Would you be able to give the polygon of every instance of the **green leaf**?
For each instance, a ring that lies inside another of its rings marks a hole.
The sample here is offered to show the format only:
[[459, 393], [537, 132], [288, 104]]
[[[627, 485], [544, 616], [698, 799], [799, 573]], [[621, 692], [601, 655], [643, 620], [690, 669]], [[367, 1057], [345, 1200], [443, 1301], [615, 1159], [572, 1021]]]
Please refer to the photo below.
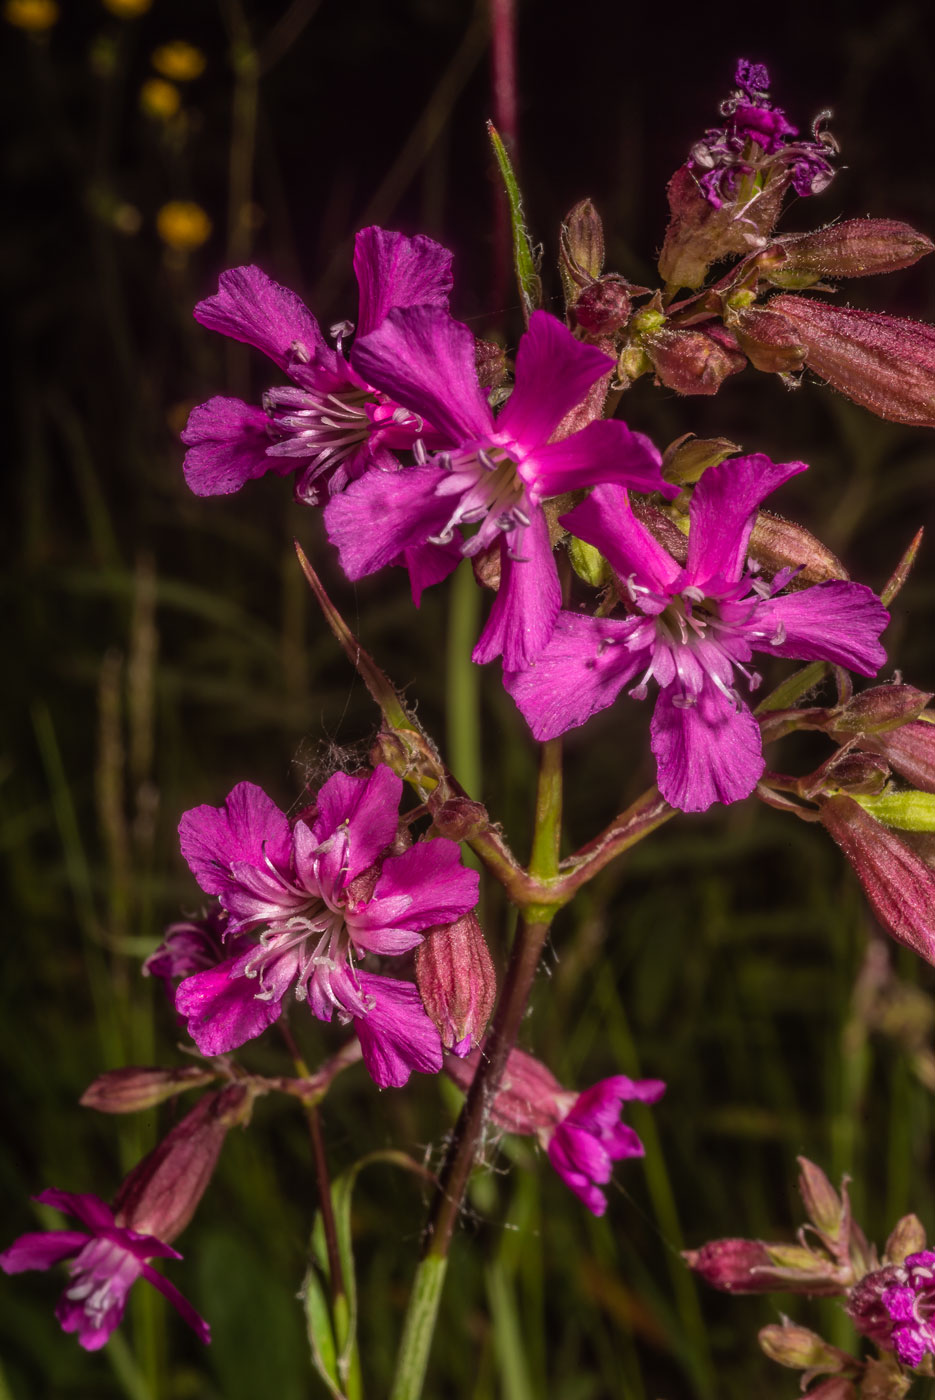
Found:
[[526, 227], [520, 190], [510, 159], [500, 135], [492, 123], [487, 122], [488, 132], [503, 181], [509, 205], [513, 240], [514, 265], [527, 323], [532, 312], [542, 305], [542, 289], [535, 253]]

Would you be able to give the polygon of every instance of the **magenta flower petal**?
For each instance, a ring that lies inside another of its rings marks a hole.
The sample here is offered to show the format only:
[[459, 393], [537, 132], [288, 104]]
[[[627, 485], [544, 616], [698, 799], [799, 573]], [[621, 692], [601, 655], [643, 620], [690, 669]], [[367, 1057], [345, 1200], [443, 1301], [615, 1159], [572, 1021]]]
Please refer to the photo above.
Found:
[[405, 916], [405, 927], [418, 931], [440, 924], [452, 923], [477, 905], [480, 878], [477, 872], [462, 865], [458, 843], [444, 838], [430, 840], [419, 842], [400, 854], [386, 859], [369, 904], [361, 914], [355, 916], [355, 922], [366, 923], [373, 929], [382, 903], [405, 895], [409, 901]]
[[[279, 989], [279, 995], [268, 998], [259, 996], [257, 981], [235, 973], [244, 960], [237, 958], [221, 963], [217, 968], [195, 974], [181, 982], [176, 991], [175, 1009], [186, 1019], [188, 1032], [201, 1053], [208, 1056], [226, 1053], [257, 1037], [280, 1017], [285, 986]], [[294, 967], [286, 985], [296, 971]]]
[[777, 656], [826, 660], [866, 675], [875, 675], [887, 658], [878, 637], [889, 622], [889, 614], [877, 596], [866, 586], [845, 581], [831, 580], [803, 590], [764, 600], [756, 615], [757, 626], [764, 636], [756, 641], [757, 649]]
[[395, 401], [416, 412], [452, 444], [489, 437], [493, 426], [492, 413], [476, 379], [474, 337], [466, 326], [454, 320], [440, 307], [424, 306], [392, 309], [378, 328], [354, 343], [354, 364], [361, 374]]
[[539, 497], [550, 497], [604, 483], [617, 483], [642, 492], [661, 491], [670, 496], [676, 495], [679, 489], [664, 482], [661, 475], [661, 455], [646, 436], [632, 431], [620, 420], [597, 420], [569, 437], [535, 449], [535, 481]]
[[699, 693], [694, 704], [680, 705], [671, 690], [662, 690], [658, 696], [651, 727], [651, 747], [657, 761], [659, 790], [667, 802], [683, 811], [705, 811], [715, 800], [727, 804], [751, 795], [764, 769], [759, 726], [750, 711], [742, 706], [736, 707], [714, 690], [705, 688]]
[[614, 360], [595, 347], [582, 343], [555, 317], [539, 309], [530, 318], [527, 333], [521, 338], [516, 357], [515, 387], [498, 420], [498, 428], [519, 442], [533, 444], [545, 443], [565, 416], [582, 401], [594, 382], [614, 369]]
[[29, 1233], [20, 1237], [0, 1255], [0, 1266], [6, 1274], [10, 1275], [29, 1270], [45, 1270], [79, 1252], [88, 1241], [89, 1236], [85, 1232], [62, 1230], [48, 1233]]
[[328, 537], [338, 550], [342, 568], [349, 579], [356, 580], [392, 563], [408, 549], [422, 546], [431, 536], [442, 534], [451, 513], [450, 499], [435, 493], [450, 477], [442, 467], [407, 467], [398, 473], [369, 472], [330, 501], [323, 515]]
[[681, 575], [681, 568], [673, 558], [635, 518], [626, 491], [618, 485], [603, 485], [596, 488], [587, 499], [561, 518], [561, 522], [575, 535], [594, 545], [608, 560], [622, 581], [634, 575], [637, 581], [660, 593], [667, 592]]
[[293, 470], [292, 464], [266, 455], [271, 443], [268, 417], [263, 411], [234, 398], [216, 396], [193, 410], [181, 438], [188, 447], [183, 466], [187, 484], [196, 495], [207, 496], [228, 494], [238, 491], [247, 481], [259, 478], [271, 470], [281, 474]]
[[259, 349], [283, 370], [294, 373], [297, 361], [319, 360], [322, 364], [331, 365], [337, 357], [325, 342], [317, 322], [299, 297], [270, 278], [256, 266], [243, 266], [220, 273], [218, 293], [195, 306], [194, 316], [203, 326]]
[[50, 1206], [72, 1216], [80, 1221], [92, 1231], [109, 1227], [114, 1224], [114, 1214], [110, 1207], [98, 1197], [90, 1193], [74, 1193], [55, 1188], [46, 1188], [34, 1198], [38, 1203]]
[[717, 578], [734, 583], [740, 578], [746, 561], [748, 542], [758, 508], [764, 498], [793, 476], [808, 469], [804, 462], [777, 464], [761, 453], [744, 457], [730, 459], [704, 472], [695, 489], [690, 506], [690, 527], [687, 571], [694, 585], [703, 588], [707, 581]]
[[501, 545], [501, 572], [500, 585], [486, 624], [472, 654], [474, 663], [484, 663], [502, 654], [504, 667], [510, 670], [522, 669], [539, 656], [552, 635], [561, 608], [561, 591], [546, 519], [542, 511], [536, 511], [522, 535], [524, 557], [520, 561], [511, 558], [505, 546]]
[[203, 1319], [175, 1286], [163, 1275], [144, 1262], [141, 1271], [142, 1276], [171, 1303], [181, 1317], [192, 1329], [204, 1344], [211, 1344], [211, 1329], [208, 1323]]
[[460, 544], [453, 540], [444, 545], [431, 544], [408, 547], [402, 553], [402, 558], [392, 562], [402, 564], [408, 569], [413, 602], [417, 609], [420, 605], [422, 594], [426, 588], [444, 580], [456, 569], [462, 558]]
[[648, 663], [649, 649], [630, 651], [627, 645], [636, 624], [629, 620], [588, 618], [564, 611], [559, 614], [552, 638], [531, 667], [520, 671], [504, 671], [504, 684], [538, 740], [549, 739], [584, 723], [594, 714], [611, 705], [625, 684]]
[[635, 1100], [649, 1104], [657, 1102], [666, 1091], [664, 1081], [650, 1079], [634, 1081], [627, 1076], [617, 1075], [600, 1081], [579, 1094], [567, 1118], [582, 1126], [589, 1126], [601, 1132], [609, 1132], [618, 1126], [621, 1104], [626, 1101]]
[[181, 851], [202, 889], [208, 894], [236, 896], [242, 884], [230, 874], [233, 863], [241, 863], [266, 871], [268, 861], [279, 869], [288, 870], [291, 851], [291, 836], [288, 820], [272, 800], [257, 785], [243, 781], [231, 791], [222, 809], [206, 805], [190, 810], [183, 815], [179, 825]]
[[392, 843], [397, 831], [399, 805], [403, 789], [403, 782], [388, 766], [381, 764], [368, 776], [353, 776], [339, 771], [325, 782], [316, 796], [316, 814], [310, 828], [317, 845], [324, 842], [346, 824], [347, 830], [346, 840], [342, 845], [343, 853], [342, 866], [347, 884], [376, 861], [381, 852]]
[[406, 1084], [413, 1070], [428, 1073], [439, 1073], [444, 1062], [439, 1032], [423, 1007], [417, 988], [412, 984], [366, 973], [359, 973], [359, 980], [363, 993], [375, 1003], [365, 1017], [354, 1018], [354, 1028], [360, 1042], [364, 1061], [372, 1077], [379, 1087], [401, 1087]]
[[434, 305], [447, 308], [452, 282], [452, 253], [433, 240], [423, 235], [410, 237], [373, 226], [360, 231], [355, 238], [354, 268], [360, 291], [357, 336], [362, 338], [379, 325], [394, 306]]

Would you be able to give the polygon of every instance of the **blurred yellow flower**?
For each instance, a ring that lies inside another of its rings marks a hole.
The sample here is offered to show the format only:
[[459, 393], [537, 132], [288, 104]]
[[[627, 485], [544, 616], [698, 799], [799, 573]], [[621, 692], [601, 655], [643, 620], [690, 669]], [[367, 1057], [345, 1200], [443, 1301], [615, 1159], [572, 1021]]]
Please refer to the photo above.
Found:
[[145, 81], [141, 87], [139, 97], [140, 108], [148, 115], [159, 120], [169, 120], [178, 113], [181, 105], [181, 93], [175, 85], [160, 78], [153, 78]]
[[3, 17], [11, 25], [32, 32], [46, 31], [55, 25], [59, 17], [59, 7], [55, 0], [5, 0], [3, 7]]
[[183, 82], [193, 80], [202, 74], [206, 65], [205, 56], [199, 49], [183, 40], [176, 40], [162, 45], [153, 51], [151, 58], [152, 66], [164, 77], [177, 82]]
[[188, 252], [200, 246], [209, 238], [212, 231], [212, 223], [204, 209], [196, 203], [185, 201], [172, 201], [159, 208], [156, 223], [159, 236], [171, 249], [182, 252]]
[[101, 0], [104, 7], [115, 16], [122, 19], [129, 19], [144, 15], [151, 7], [154, 0]]

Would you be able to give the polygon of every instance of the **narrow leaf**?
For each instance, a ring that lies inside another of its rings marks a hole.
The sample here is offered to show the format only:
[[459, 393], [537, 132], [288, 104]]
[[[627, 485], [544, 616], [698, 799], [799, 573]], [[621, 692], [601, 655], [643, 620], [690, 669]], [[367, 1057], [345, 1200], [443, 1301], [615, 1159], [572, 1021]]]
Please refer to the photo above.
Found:
[[503, 181], [509, 205], [513, 240], [514, 265], [526, 322], [534, 310], [542, 305], [542, 288], [533, 247], [526, 227], [520, 190], [509, 156], [502, 140], [492, 122], [487, 122], [488, 132]]

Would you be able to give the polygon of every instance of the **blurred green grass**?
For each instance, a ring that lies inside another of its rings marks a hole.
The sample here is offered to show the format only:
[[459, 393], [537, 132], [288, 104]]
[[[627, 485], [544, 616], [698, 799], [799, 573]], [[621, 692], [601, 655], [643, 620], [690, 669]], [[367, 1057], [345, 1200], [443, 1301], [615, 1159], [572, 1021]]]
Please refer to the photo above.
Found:
[[[36, 1225], [28, 1195], [49, 1184], [106, 1195], [172, 1120], [172, 1108], [120, 1122], [77, 1109], [78, 1095], [101, 1070], [131, 1061], [182, 1063], [174, 1019], [138, 966], [166, 923], [199, 900], [175, 846], [178, 814], [250, 777], [288, 806], [342, 748], [365, 754], [374, 712], [311, 609], [290, 543], [298, 535], [351, 624], [440, 738], [464, 669], [445, 663], [450, 603], [437, 588], [414, 615], [401, 576], [343, 584], [316, 517], [289, 504], [287, 484], [271, 478], [233, 499], [197, 501], [184, 490], [175, 435], [187, 405], [210, 393], [262, 389], [263, 367], [198, 330], [189, 314], [231, 249], [318, 293], [313, 308], [327, 318], [350, 305], [348, 273], [328, 274], [382, 179], [380, 218], [450, 240], [459, 252], [458, 309], [488, 329], [489, 209], [482, 130], [487, 100], [481, 47], [463, 49], [472, 8], [413, 0], [394, 16], [374, 5], [321, 8], [260, 91], [256, 131], [245, 129], [244, 91], [233, 127], [229, 42], [273, 30], [268, 11], [159, 4], [132, 26], [88, 5], [43, 40], [7, 32], [5, 99], [17, 121], [5, 168], [20, 194], [18, 223], [1, 235], [15, 336], [3, 611], [8, 623], [0, 840], [8, 890], [0, 1045], [6, 1131], [0, 1169], [9, 1236]], [[797, 1152], [851, 1177], [856, 1210], [873, 1239], [911, 1208], [932, 1228], [932, 1095], [917, 1073], [919, 1045], [872, 1029], [855, 1012], [855, 986], [872, 928], [852, 877], [824, 835], [751, 804], [717, 817], [676, 821], [601, 877], [557, 922], [522, 1040], [572, 1086], [621, 1070], [666, 1078], [669, 1092], [656, 1110], [631, 1113], [649, 1152], [616, 1172], [607, 1217], [588, 1218], [529, 1143], [489, 1140], [452, 1261], [427, 1394], [487, 1400], [792, 1396], [796, 1382], [758, 1356], [754, 1333], [783, 1307], [846, 1346], [852, 1338], [836, 1304], [700, 1294], [677, 1251], [721, 1234], [786, 1238], [801, 1216], [792, 1183]], [[172, 1276], [215, 1327], [215, 1345], [206, 1353], [144, 1292], [106, 1355], [81, 1355], [51, 1316], [61, 1279], [37, 1275], [2, 1283], [0, 1394], [19, 1400], [130, 1395], [204, 1400], [316, 1394], [297, 1297], [316, 1198], [304, 1127], [292, 1105], [263, 1102], [249, 1134], [234, 1133]], [[688, 430], [725, 432], [748, 447], [812, 461], [785, 504], [878, 587], [932, 503], [928, 436], [883, 424], [810, 385], [794, 398], [749, 373], [712, 402], [677, 401], [640, 382], [625, 409], [630, 421], [665, 442]], [[375, 1166], [354, 1194], [364, 1366], [376, 1396], [387, 1387], [426, 1202], [415, 1180]], [[912, 5], [895, 6], [876, 29], [850, 33], [843, 120], [867, 136], [867, 166], [846, 185], [846, 211], [920, 217], [935, 210], [882, 141], [879, 93], [890, 71], [913, 71]], [[416, 1078], [406, 1092], [379, 1094], [357, 1069], [323, 1106], [334, 1174], [376, 1147], [399, 1145], [435, 1163], [457, 1108], [448, 1086]], [[632, 276], [647, 275], [662, 207], [655, 165], [669, 149], [638, 121], [640, 76], [610, 100], [565, 71], [564, 110], [585, 127], [594, 102], [613, 100], [622, 114], [616, 160], [645, 140], [646, 166], [568, 194], [593, 193]], [[645, 784], [647, 709], [605, 714], [567, 744], [569, 843], [582, 843]], [[531, 211], [550, 240], [564, 208], [546, 178], [560, 155], [594, 181], [597, 157], [572, 130], [561, 150], [547, 98], [561, 38], [544, 25], [523, 29]], [[480, 675], [482, 796], [523, 851], [527, 843], [535, 755], [494, 671]], [[208, 73], [184, 95], [182, 124], [160, 126], [137, 111], [151, 46], [177, 36], [204, 46]], [[924, 554], [887, 638], [906, 680], [935, 687], [930, 625], [933, 574]], [[152, 231], [156, 210], [167, 198], [197, 198], [215, 221], [215, 238], [187, 258], [165, 249]], [[712, 79], [688, 79], [679, 101], [701, 129], [723, 81], [723, 44]], [[935, 304], [930, 270], [891, 282], [901, 307]], [[327, 1030], [299, 1017], [295, 1028], [312, 1065], [335, 1045]], [[364, 111], [350, 113], [346, 147], [332, 139], [332, 114], [354, 85]], [[488, 897], [491, 939], [502, 962], [509, 926], [495, 892]], [[899, 954], [898, 976], [931, 996], [932, 972]], [[228, 221], [230, 165], [248, 217]], [[258, 1045], [243, 1056], [253, 1066], [280, 1066], [276, 1050]], [[782, 43], [764, 29], [756, 37], [770, 56]], [[309, 115], [309, 69], [321, 107]]]

